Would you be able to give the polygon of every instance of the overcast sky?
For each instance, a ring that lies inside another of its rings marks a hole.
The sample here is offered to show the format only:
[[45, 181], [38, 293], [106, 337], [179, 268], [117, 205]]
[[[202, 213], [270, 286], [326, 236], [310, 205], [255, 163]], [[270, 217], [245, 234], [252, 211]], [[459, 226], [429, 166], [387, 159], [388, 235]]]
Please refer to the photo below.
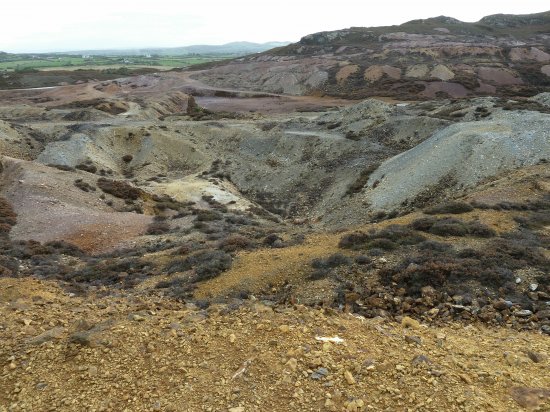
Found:
[[545, 11], [550, 8], [548, 0], [505, 1], [469, 0], [370, 1], [366, 0], [279, 0], [275, 1], [247, 0], [92, 0], [88, 1], [70, 0], [8, 0], [3, 2], [0, 17], [0, 51], [13, 52], [34, 52], [147, 47], [171, 47], [198, 44], [222, 44], [234, 41], [266, 42], [271, 41], [297, 41], [304, 35], [320, 31], [341, 29], [353, 26], [374, 26], [400, 24], [408, 20], [445, 15], [457, 18], [463, 21], [476, 21], [488, 14], [504, 13], [523, 14]]

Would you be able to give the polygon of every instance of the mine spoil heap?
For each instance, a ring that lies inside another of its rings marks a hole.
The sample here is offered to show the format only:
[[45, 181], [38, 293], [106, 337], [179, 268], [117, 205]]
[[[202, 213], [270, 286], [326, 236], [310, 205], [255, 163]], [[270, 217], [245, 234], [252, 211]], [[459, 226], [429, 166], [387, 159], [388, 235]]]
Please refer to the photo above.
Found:
[[97, 79], [44, 89], [0, 90], [0, 412], [33, 411], [498, 411], [549, 410], [550, 260], [550, 80], [549, 12], [523, 16], [495, 15], [470, 24], [443, 16], [389, 27], [357, 28], [307, 35], [298, 43], [233, 60], [195, 68], [105, 80]]

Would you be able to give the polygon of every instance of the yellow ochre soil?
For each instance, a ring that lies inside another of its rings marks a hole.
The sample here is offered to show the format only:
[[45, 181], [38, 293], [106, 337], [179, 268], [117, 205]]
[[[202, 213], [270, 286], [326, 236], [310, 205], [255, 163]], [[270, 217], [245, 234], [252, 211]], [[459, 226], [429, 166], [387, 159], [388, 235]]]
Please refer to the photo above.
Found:
[[[435, 327], [405, 317], [400, 324], [383, 318], [367, 319], [329, 309], [313, 309], [302, 306], [271, 306], [252, 300], [212, 306], [205, 310], [161, 297], [141, 296], [128, 292], [102, 297], [101, 291], [89, 296], [77, 296], [61, 289], [56, 283], [26, 279], [2, 278], [0, 284], [0, 411], [337, 411], [497, 411], [550, 410], [549, 337], [537, 333], [456, 323]], [[324, 342], [320, 338], [337, 338], [340, 342]]]

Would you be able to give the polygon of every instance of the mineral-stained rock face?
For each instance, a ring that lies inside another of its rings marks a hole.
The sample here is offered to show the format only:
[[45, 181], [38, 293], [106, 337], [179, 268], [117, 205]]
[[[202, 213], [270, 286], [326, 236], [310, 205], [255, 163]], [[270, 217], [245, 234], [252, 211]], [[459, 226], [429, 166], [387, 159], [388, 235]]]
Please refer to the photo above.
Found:
[[444, 65], [437, 65], [430, 73], [431, 77], [437, 78], [441, 80], [445, 81], [453, 79], [455, 75], [449, 68]]
[[493, 120], [456, 124], [442, 130], [409, 151], [400, 154], [382, 164], [378, 170], [371, 174], [370, 187], [376, 181], [380, 182], [366, 193], [366, 198], [376, 208], [383, 209], [412, 200], [429, 186], [437, 186], [444, 180], [458, 186], [466, 187], [474, 185], [487, 176], [495, 175], [500, 171], [519, 165], [534, 164], [550, 156], [550, 118], [549, 114], [531, 113], [527, 115], [505, 113], [497, 116]]
[[[297, 43], [258, 55], [251, 56], [196, 74], [197, 79], [217, 87], [235, 87], [265, 91], [295, 94], [320, 94], [359, 99], [371, 96], [386, 96], [404, 100], [436, 97], [439, 91], [442, 96], [459, 97], [491, 94], [502, 95], [533, 95], [550, 89], [550, 12], [524, 16], [502, 15], [489, 16], [476, 23], [465, 23], [445, 16], [408, 22], [399, 26], [363, 28], [355, 27], [343, 30], [317, 33], [306, 36]], [[281, 77], [282, 70], [287, 72], [286, 77]], [[289, 64], [293, 68], [288, 73]]]
[[550, 54], [547, 53], [535, 47], [529, 48], [513, 48], [510, 52], [510, 60], [514, 61], [533, 60], [541, 62], [546, 62], [550, 61]]
[[386, 65], [380, 66], [374, 65], [369, 67], [365, 71], [364, 76], [365, 80], [373, 82], [377, 81], [381, 79], [386, 75], [390, 78], [397, 80], [401, 78], [401, 70], [398, 68]]
[[424, 64], [416, 64], [418, 65], [413, 65], [408, 67], [406, 72], [406, 76], [408, 77], [417, 78], [421, 78], [425, 77], [429, 73], [429, 69], [428, 65]]
[[511, 85], [520, 84], [524, 82], [519, 78], [514, 76], [513, 72], [505, 69], [488, 67], [481, 67], [478, 71], [479, 77], [484, 80], [495, 84], [506, 85]]
[[346, 81], [349, 77], [351, 75], [355, 73], [359, 70], [359, 66], [357, 65], [346, 65], [340, 69], [336, 75], [336, 80], [340, 83], [342, 83]]

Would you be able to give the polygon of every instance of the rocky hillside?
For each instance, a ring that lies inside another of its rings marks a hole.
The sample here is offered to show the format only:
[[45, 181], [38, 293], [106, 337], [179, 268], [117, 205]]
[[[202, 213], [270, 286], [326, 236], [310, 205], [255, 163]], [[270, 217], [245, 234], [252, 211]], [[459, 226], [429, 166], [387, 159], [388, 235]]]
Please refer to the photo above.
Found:
[[[183, 299], [214, 301], [253, 294], [278, 301], [337, 306], [350, 303], [356, 312], [369, 317], [392, 314], [422, 314], [433, 309], [441, 320], [461, 318], [465, 309], [468, 319], [550, 332], [548, 305], [548, 232], [550, 135], [547, 94], [516, 102], [491, 97], [398, 105], [371, 99], [344, 108], [323, 112], [202, 120], [195, 116], [228, 116], [197, 109], [188, 95], [162, 92], [164, 100], [151, 91], [153, 82], [142, 82], [124, 102], [114, 84], [88, 85], [94, 93], [114, 89], [115, 95], [98, 94], [96, 100], [68, 103], [72, 88], [64, 89], [65, 104], [48, 100], [47, 107], [20, 105], [1, 106], [1, 147], [10, 157], [1, 157], [0, 191], [18, 218], [7, 212], [0, 270], [8, 276], [37, 276], [70, 282], [85, 290], [91, 286], [163, 290], [168, 295]], [[424, 286], [438, 290], [426, 304], [418, 301]], [[97, 109], [105, 105], [127, 110], [118, 114]], [[187, 110], [166, 118], [165, 111]], [[61, 91], [47, 91], [52, 100]], [[137, 85], [145, 79], [134, 79], [130, 84]], [[160, 90], [165, 79], [157, 79]]]
[[443, 16], [422, 20], [414, 20], [398, 26], [364, 28], [358, 27], [335, 31], [317, 33], [305, 36], [298, 43], [241, 59], [202, 72], [196, 77], [212, 85], [290, 94], [320, 94], [350, 98], [364, 98], [370, 96], [389, 96], [398, 99], [427, 99], [439, 97], [460, 97], [480, 95], [529, 95], [550, 90], [550, 12], [528, 15], [498, 15], [488, 16], [475, 23], [467, 23]]
[[[550, 93], [513, 97], [491, 96], [399, 102], [388, 99], [345, 100], [331, 97], [279, 95], [236, 88], [254, 77], [250, 87], [296, 87], [298, 70], [314, 68], [319, 90], [330, 83], [330, 65], [338, 61], [313, 51], [326, 47], [306, 39], [297, 47], [312, 48], [309, 57], [273, 61], [233, 63], [233, 69], [249, 67], [238, 76], [215, 74], [236, 85], [216, 88], [190, 76], [214, 76], [215, 72], [171, 72], [37, 90], [0, 91], [0, 412], [35, 411], [409, 411], [547, 411], [550, 401], [548, 334], [550, 327]], [[486, 20], [500, 33], [499, 24], [517, 20], [504, 16]], [[442, 62], [435, 73], [459, 73], [455, 66]], [[436, 18], [439, 30], [461, 23]], [[529, 85], [517, 83], [515, 92], [530, 93]], [[432, 80], [427, 84], [459, 85], [454, 81]], [[385, 74], [372, 85], [392, 84]], [[263, 73], [278, 74], [258, 86]], [[341, 83], [352, 85], [353, 71]], [[504, 68], [484, 66], [496, 73]]]

